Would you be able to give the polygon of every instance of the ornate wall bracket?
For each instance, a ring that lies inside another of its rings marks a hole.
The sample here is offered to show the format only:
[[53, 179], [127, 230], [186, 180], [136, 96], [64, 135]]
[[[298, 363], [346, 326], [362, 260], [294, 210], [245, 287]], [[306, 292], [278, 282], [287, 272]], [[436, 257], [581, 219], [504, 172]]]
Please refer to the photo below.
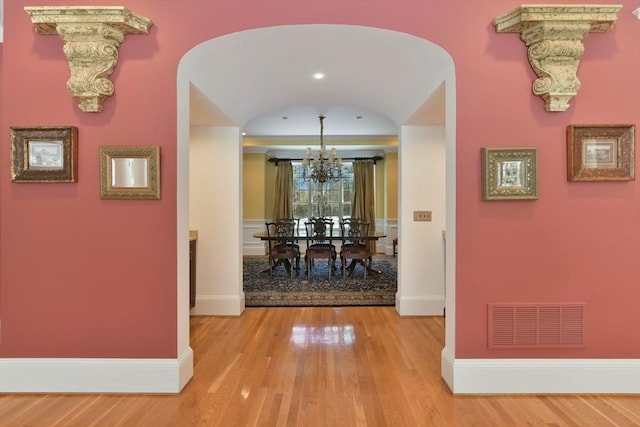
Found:
[[71, 76], [67, 83], [67, 88], [79, 101], [79, 108], [86, 112], [102, 112], [104, 100], [114, 93], [114, 85], [108, 78], [117, 66], [118, 58], [118, 49], [127, 34], [147, 34], [152, 23], [149, 19], [132, 13], [128, 9], [118, 6], [108, 7], [96, 6], [62, 7], [45, 6], [41, 7], [24, 7], [25, 11], [29, 14], [37, 33], [45, 35], [59, 35], [64, 43], [64, 53], [68, 61]]
[[529, 61], [538, 78], [533, 82], [532, 92], [544, 100], [546, 111], [565, 111], [569, 106], [568, 101], [576, 95], [580, 87], [580, 82], [577, 76], [577, 72], [581, 57], [584, 51], [583, 40], [589, 32], [609, 32], [617, 18], [617, 12], [621, 9], [622, 5], [587, 5], [583, 4], [567, 5], [551, 4], [547, 5], [523, 5], [512, 11], [495, 19], [494, 23], [497, 33], [518, 32], [527, 47]]

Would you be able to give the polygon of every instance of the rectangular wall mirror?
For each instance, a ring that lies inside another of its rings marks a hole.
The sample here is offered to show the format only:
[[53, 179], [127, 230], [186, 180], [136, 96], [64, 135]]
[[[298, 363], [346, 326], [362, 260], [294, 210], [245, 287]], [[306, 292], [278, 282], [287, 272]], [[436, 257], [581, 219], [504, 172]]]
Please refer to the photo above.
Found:
[[160, 159], [159, 146], [100, 146], [101, 194], [101, 199], [160, 199]]

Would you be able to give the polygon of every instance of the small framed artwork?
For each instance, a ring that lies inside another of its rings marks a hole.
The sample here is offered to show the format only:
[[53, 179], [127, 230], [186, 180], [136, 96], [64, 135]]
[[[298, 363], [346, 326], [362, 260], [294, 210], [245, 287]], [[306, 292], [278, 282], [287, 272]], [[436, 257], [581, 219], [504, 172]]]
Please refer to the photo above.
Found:
[[77, 182], [77, 175], [78, 165], [77, 156], [78, 132], [76, 127], [37, 127], [33, 128], [17, 127], [11, 127], [11, 142], [12, 157], [11, 178], [12, 182], [20, 183], [37, 182], [43, 183], [60, 182], [66, 183]]
[[537, 148], [528, 147], [508, 148], [481, 148], [482, 166], [482, 199], [486, 201], [505, 200], [534, 200], [538, 198], [537, 183]]
[[101, 146], [100, 152], [101, 190], [100, 195], [102, 199], [160, 199], [160, 149], [156, 146]]
[[568, 181], [630, 181], [635, 179], [635, 125], [571, 125], [567, 127], [567, 175]]

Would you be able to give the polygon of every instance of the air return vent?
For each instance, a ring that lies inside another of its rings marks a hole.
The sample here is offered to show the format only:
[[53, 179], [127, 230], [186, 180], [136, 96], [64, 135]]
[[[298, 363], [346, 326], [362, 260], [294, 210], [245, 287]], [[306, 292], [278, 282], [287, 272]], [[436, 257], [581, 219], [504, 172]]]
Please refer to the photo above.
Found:
[[488, 348], [493, 349], [538, 348], [577, 348], [584, 347], [583, 323], [585, 304], [581, 303], [573, 303], [569, 304], [488, 304]]

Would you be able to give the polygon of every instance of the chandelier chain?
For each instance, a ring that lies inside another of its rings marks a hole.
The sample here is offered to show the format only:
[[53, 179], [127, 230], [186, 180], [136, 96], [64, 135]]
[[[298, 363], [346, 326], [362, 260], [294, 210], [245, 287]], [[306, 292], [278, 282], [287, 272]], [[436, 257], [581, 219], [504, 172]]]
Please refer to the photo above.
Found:
[[314, 156], [312, 156], [311, 148], [308, 148], [302, 162], [303, 174], [303, 179], [310, 180], [323, 184], [329, 181], [338, 180], [343, 178], [342, 173], [342, 168], [343, 164], [342, 159], [338, 157], [335, 148], [332, 149], [328, 157], [326, 157], [326, 150], [324, 142], [324, 122], [325, 116], [319, 115], [320, 125], [320, 151]]

